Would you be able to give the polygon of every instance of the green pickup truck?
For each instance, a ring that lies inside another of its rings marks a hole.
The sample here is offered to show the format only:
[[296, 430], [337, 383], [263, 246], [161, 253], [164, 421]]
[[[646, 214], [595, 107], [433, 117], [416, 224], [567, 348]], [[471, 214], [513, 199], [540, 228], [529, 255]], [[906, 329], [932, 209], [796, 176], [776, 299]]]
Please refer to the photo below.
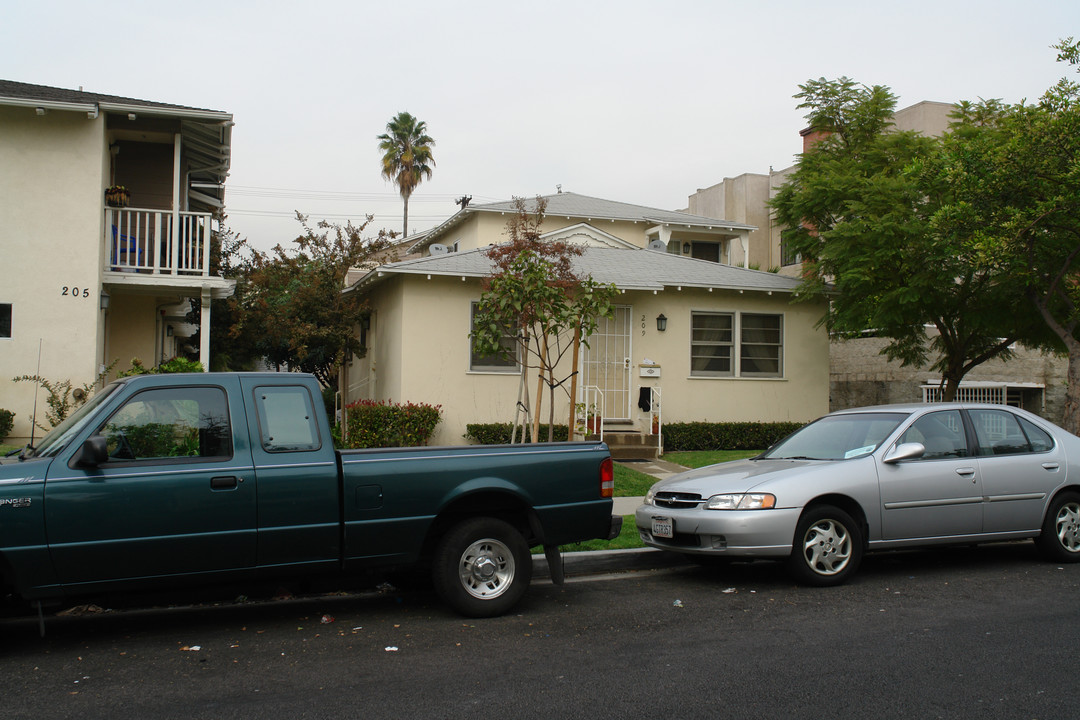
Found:
[[617, 535], [622, 518], [612, 516], [613, 469], [607, 446], [596, 442], [335, 451], [317, 383], [313, 376], [290, 373], [212, 373], [137, 376], [110, 383], [38, 444], [0, 463], [0, 583], [8, 597], [39, 603], [95, 594], [328, 573], [348, 573], [374, 567], [430, 566], [435, 590], [454, 610], [471, 617], [494, 616], [508, 611], [523, 595], [532, 577], [531, 546], [543, 545], [553, 565], [552, 579], [562, 581], [558, 545]]

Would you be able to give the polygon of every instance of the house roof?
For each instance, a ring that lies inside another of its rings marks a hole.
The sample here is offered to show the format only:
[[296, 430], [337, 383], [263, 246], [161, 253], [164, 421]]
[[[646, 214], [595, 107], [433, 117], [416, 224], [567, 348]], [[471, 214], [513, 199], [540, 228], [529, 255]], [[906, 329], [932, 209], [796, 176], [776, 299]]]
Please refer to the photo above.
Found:
[[[570, 192], [562, 192], [542, 197], [546, 202], [545, 217], [582, 218], [586, 220], [616, 220], [682, 226], [689, 229], [747, 231], [757, 230], [756, 226], [720, 219], [597, 198]], [[485, 204], [469, 205], [441, 224], [432, 229], [428, 236], [419, 240], [410, 250], [414, 251], [437, 240], [443, 234], [474, 213], [517, 213], [513, 200]], [[531, 212], [535, 212], [536, 198], [525, 200], [526, 208]]]
[[225, 112], [102, 94], [30, 84], [0, 79], [0, 105], [41, 107], [62, 110], [88, 110], [125, 111], [133, 109], [156, 114], [176, 115], [222, 120], [232, 120], [232, 115]]
[[34, 108], [41, 114], [49, 111], [70, 112], [85, 112], [88, 119], [94, 120], [103, 112], [109, 115], [127, 115], [130, 119], [149, 116], [179, 120], [183, 146], [191, 161], [189, 199], [194, 204], [212, 209], [224, 207], [224, 184], [229, 172], [231, 161], [231, 131], [233, 124], [232, 115], [226, 112], [151, 101], [30, 84], [0, 79], [0, 106]]
[[[621, 290], [659, 291], [669, 287], [690, 287], [732, 290], [791, 293], [801, 284], [798, 279], [773, 273], [746, 269], [654, 250], [584, 247], [582, 255], [571, 258], [576, 272], [605, 284], [613, 283]], [[481, 248], [402, 261], [381, 266], [370, 271], [345, 292], [362, 290], [396, 275], [435, 275], [468, 278], [482, 278], [492, 274], [494, 265]]]

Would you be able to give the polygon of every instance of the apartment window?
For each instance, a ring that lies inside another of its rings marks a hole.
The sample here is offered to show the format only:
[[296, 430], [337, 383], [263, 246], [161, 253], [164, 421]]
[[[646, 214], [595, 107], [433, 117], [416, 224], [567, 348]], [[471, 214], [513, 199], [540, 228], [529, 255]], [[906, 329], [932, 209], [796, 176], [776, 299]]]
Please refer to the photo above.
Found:
[[729, 313], [692, 313], [691, 352], [691, 376], [714, 377], [733, 376], [734, 337], [733, 329], [734, 323], [734, 315]]
[[694, 242], [691, 247], [691, 256], [696, 259], [704, 260], [716, 263], [720, 263], [720, 244], [713, 242]]
[[12, 334], [12, 305], [9, 303], [0, 303], [0, 338], [11, 338]]
[[[479, 372], [500, 372], [513, 373], [518, 371], [518, 365], [516, 360], [518, 347], [515, 337], [510, 332], [505, 332], [500, 342], [503, 352], [489, 355], [480, 354], [473, 348], [470, 335], [470, 371]], [[474, 301], [471, 305], [471, 318], [470, 329], [475, 332], [479, 303]]]
[[741, 332], [740, 353], [740, 375], [756, 377], [778, 377], [782, 375], [783, 346], [782, 337], [782, 315], [742, 313], [740, 317]]

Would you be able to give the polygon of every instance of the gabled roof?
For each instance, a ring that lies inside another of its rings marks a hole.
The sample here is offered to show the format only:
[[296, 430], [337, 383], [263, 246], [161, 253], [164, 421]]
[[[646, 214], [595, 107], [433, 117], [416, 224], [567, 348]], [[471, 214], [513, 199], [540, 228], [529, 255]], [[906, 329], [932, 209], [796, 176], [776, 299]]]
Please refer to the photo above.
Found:
[[[571, 258], [577, 273], [590, 276], [599, 283], [612, 283], [622, 290], [663, 290], [668, 287], [690, 287], [735, 290], [792, 293], [800, 283], [798, 279], [773, 273], [746, 269], [654, 250], [585, 247], [582, 255]], [[362, 290], [395, 275], [433, 275], [468, 278], [483, 278], [493, 273], [493, 262], [483, 254], [485, 249], [431, 256], [384, 265], [369, 272], [347, 291]]]
[[[745, 231], [757, 230], [756, 226], [720, 219], [608, 200], [567, 192], [562, 192], [542, 197], [547, 203], [545, 213], [547, 217], [581, 218], [586, 221], [595, 220], [611, 220], [682, 226], [691, 229]], [[512, 200], [468, 206], [431, 230], [430, 234], [415, 244], [409, 251], [415, 251], [435, 240], [441, 235], [474, 213], [487, 213], [510, 214], [518, 212]], [[536, 198], [525, 200], [528, 211], [535, 212]]]

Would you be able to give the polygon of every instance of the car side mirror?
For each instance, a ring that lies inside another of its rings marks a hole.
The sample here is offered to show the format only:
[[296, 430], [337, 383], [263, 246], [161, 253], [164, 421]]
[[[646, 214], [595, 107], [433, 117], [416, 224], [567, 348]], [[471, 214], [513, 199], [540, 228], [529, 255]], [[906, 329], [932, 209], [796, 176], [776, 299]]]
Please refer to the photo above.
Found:
[[894, 464], [904, 460], [919, 458], [923, 456], [925, 452], [925, 446], [921, 443], [913, 442], [896, 445], [884, 455], [883, 462], [889, 464]]
[[108, 454], [107, 439], [102, 435], [95, 435], [86, 439], [80, 448], [74, 455], [72, 459], [75, 465], [85, 467], [97, 467], [107, 462], [109, 458]]

